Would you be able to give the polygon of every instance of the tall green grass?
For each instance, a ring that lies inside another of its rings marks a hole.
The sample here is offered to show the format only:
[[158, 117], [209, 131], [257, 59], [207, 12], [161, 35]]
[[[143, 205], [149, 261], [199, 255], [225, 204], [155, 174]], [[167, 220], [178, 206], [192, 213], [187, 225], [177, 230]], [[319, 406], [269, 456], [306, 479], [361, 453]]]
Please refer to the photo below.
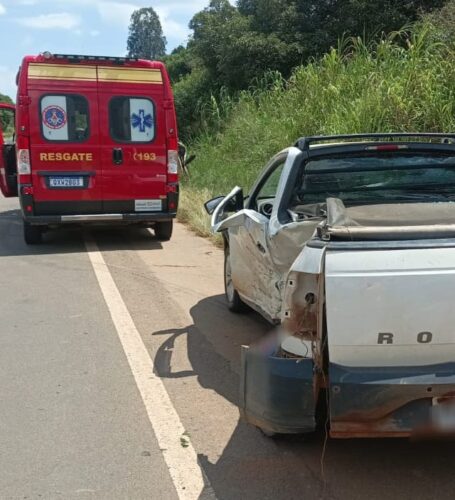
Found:
[[248, 190], [265, 163], [273, 154], [295, 142], [298, 137], [305, 135], [374, 132], [455, 132], [455, 43], [444, 43], [440, 32], [428, 23], [408, 32], [396, 33], [368, 47], [359, 39], [346, 40], [320, 60], [296, 69], [290, 81], [285, 81], [277, 74], [268, 75], [263, 85], [258, 89], [242, 93], [236, 104], [227, 100], [228, 112], [224, 112], [223, 102], [212, 102], [213, 115], [208, 129], [189, 148], [198, 158], [191, 166], [191, 178], [184, 185], [180, 216], [202, 234], [209, 234], [209, 219], [204, 213], [201, 200], [213, 196], [227, 193], [236, 184]]

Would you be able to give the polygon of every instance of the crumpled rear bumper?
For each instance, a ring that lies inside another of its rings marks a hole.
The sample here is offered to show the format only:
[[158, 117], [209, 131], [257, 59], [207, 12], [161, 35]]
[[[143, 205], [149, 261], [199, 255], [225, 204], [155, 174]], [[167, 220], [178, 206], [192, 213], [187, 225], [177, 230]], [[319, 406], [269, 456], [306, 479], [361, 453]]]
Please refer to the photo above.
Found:
[[[409, 437], [413, 436], [455, 435], [455, 362], [437, 365], [418, 367], [388, 367], [384, 368], [368, 367], [352, 368], [331, 364], [329, 369], [330, 381], [328, 391], [330, 426], [330, 436], [337, 438]], [[244, 347], [242, 348], [241, 371], [240, 410], [242, 417], [248, 422], [269, 432], [282, 433], [307, 433], [316, 429], [316, 405], [318, 396], [315, 392], [314, 367], [312, 358], [298, 359], [280, 357], [276, 348], [264, 353], [260, 349]], [[442, 410], [444, 418], [442, 422], [437, 417]]]
[[313, 431], [315, 427], [315, 402], [313, 394], [313, 359], [289, 359], [276, 356], [275, 351], [264, 353], [258, 349], [242, 346], [241, 369], [240, 411], [243, 418], [248, 422], [261, 428], [266, 431], [280, 433], [304, 433]]

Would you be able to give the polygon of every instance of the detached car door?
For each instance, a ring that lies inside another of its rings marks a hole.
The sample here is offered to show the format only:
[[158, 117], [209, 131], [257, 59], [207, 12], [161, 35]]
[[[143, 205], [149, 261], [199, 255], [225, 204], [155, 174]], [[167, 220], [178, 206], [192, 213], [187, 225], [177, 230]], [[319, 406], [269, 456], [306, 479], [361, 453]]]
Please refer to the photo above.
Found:
[[[281, 300], [280, 283], [280, 276], [276, 271], [270, 251], [269, 236], [269, 223], [275, 202], [278, 185], [287, 157], [287, 153], [281, 153], [274, 158], [265, 169], [252, 191], [245, 208], [221, 222], [214, 220], [215, 225], [214, 229], [218, 231], [227, 231], [233, 284], [243, 301], [258, 311], [273, 322], [278, 321], [280, 317]], [[234, 192], [228, 196], [235, 196]]]
[[8, 104], [0, 103], [0, 189], [4, 197], [10, 197], [17, 196], [17, 177], [15, 151], [15, 146], [12, 139], [9, 142], [7, 135], [10, 131], [12, 136], [14, 134], [15, 112], [15, 106]]

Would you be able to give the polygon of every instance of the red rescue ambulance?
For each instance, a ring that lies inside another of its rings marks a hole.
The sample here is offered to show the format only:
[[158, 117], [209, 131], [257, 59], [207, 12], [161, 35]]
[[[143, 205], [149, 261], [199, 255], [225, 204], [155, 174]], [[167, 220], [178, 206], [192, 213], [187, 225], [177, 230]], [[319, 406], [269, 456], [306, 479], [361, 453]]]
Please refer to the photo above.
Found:
[[123, 223], [154, 227], [155, 234], [159, 239], [167, 240], [171, 237], [173, 219], [176, 214], [178, 202], [178, 139], [173, 96], [167, 71], [162, 63], [128, 58], [44, 54], [24, 57], [17, 77], [18, 91], [16, 107], [16, 145], [18, 190], [24, 222], [24, 237], [28, 244], [39, 243], [43, 230], [64, 224]]

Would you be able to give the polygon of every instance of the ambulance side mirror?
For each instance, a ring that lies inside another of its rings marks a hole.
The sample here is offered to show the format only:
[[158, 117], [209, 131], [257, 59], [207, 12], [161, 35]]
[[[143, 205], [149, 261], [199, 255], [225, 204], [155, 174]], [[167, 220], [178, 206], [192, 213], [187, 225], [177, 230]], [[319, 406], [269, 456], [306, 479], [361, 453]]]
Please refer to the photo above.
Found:
[[194, 154], [190, 155], [185, 161], [185, 167], [186, 167], [192, 162], [196, 159], [196, 155]]

